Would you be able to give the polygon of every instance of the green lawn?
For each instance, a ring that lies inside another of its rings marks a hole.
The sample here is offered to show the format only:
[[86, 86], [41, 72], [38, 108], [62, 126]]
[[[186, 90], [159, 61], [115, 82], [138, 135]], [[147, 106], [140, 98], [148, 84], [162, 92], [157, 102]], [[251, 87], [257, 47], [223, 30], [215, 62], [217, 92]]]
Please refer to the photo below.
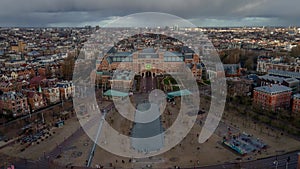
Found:
[[173, 86], [172, 89], [173, 87], [173, 91], [179, 91], [181, 89], [177, 86]]
[[164, 81], [164, 85], [169, 85], [169, 79], [166, 78], [162, 81]]
[[176, 80], [174, 78], [170, 77], [166, 77], [164, 80], [164, 84], [167, 85], [171, 84], [170, 83], [174, 85], [177, 84]]
[[174, 78], [173, 78], [169, 78], [169, 79], [172, 85], [173, 83], [173, 85], [178, 83], [176, 81]]

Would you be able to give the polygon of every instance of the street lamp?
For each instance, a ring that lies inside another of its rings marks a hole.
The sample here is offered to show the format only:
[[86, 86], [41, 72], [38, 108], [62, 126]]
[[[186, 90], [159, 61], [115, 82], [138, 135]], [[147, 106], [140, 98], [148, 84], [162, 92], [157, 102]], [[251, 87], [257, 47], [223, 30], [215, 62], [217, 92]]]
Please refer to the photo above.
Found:
[[276, 158], [274, 162], [272, 163], [275, 165], [275, 169], [279, 168], [278, 167], [278, 162], [277, 155], [277, 151], [276, 154]]
[[288, 165], [290, 161], [290, 156], [287, 157], [286, 165], [286, 169], [288, 169]]

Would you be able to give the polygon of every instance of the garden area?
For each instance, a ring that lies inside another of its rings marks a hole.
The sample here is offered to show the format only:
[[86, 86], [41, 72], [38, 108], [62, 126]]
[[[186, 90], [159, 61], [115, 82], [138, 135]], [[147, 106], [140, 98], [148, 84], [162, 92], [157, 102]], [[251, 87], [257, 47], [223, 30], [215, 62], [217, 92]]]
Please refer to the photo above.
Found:
[[166, 76], [163, 80], [164, 91], [168, 91], [166, 92], [173, 91], [179, 91], [180, 89], [180, 88], [176, 80], [170, 76]]

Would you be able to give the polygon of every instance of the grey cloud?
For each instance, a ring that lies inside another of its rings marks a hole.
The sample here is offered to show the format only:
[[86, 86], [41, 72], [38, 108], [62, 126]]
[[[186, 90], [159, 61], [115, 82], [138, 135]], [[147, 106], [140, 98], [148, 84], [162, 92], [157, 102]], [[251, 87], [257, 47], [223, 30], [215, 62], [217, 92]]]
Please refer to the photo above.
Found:
[[249, 17], [256, 18], [270, 18], [270, 21], [292, 24], [297, 24], [296, 20], [300, 15], [300, 11], [297, 9], [300, 4], [300, 0], [288, 0], [284, 1], [280, 0], [1, 0], [0, 5], [0, 26], [11, 25], [21, 26], [24, 25], [43, 25], [67, 23], [76, 25], [76, 24], [101, 21], [113, 16], [123, 16], [139, 12], [161, 12], [168, 13], [187, 19], [199, 19], [201, 20], [209, 18], [226, 21], [231, 22], [233, 17], [235, 21], [242, 20]]

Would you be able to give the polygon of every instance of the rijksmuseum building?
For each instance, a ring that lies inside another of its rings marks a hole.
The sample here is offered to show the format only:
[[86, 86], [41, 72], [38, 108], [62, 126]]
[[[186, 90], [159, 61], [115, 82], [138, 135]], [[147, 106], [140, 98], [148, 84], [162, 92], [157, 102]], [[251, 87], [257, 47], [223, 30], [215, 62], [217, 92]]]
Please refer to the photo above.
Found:
[[[148, 76], [155, 77], [156, 75], [167, 74], [171, 74], [180, 71], [179, 68], [183, 63], [189, 68], [197, 80], [201, 80], [202, 76], [202, 71], [204, 66], [200, 61], [199, 55], [176, 39], [154, 34], [150, 34], [146, 35], [138, 35], [122, 41], [117, 44], [113, 47], [110, 50], [101, 60], [97, 62], [97, 75], [101, 75], [103, 81], [107, 81], [114, 82], [115, 86], [113, 87], [123, 86], [132, 84], [133, 76], [138, 75], [144, 77]], [[123, 84], [128, 83], [130, 84]]]

